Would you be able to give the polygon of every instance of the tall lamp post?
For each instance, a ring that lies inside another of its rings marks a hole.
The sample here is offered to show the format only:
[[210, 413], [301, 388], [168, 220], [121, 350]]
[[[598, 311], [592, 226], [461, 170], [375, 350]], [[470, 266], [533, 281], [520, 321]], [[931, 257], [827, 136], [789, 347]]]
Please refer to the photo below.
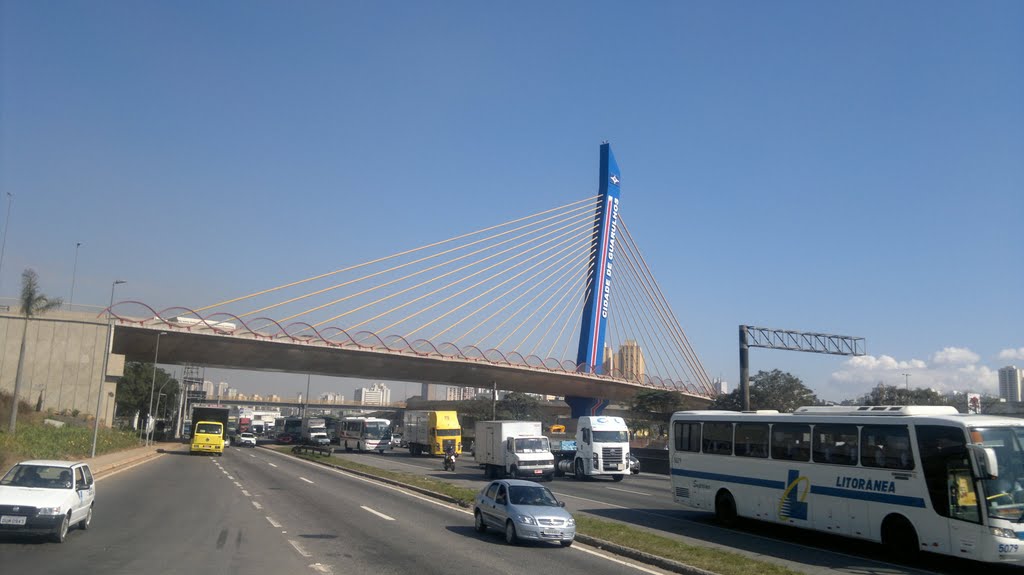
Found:
[[[167, 395], [164, 393], [158, 392], [156, 400], [156, 406], [154, 412], [154, 413], [159, 411], [160, 398]], [[149, 437], [151, 440], [153, 432], [151, 430]], [[154, 423], [154, 427], [155, 429], [155, 425]]]
[[906, 373], [902, 373], [902, 374], [905, 378], [905, 386], [907, 391], [909, 392], [909, 378], [911, 374]]
[[75, 288], [75, 283], [77, 271], [77, 265], [78, 259], [79, 249], [82, 244], [81, 242], [76, 242], [75, 256], [74, 261], [70, 297], [68, 303], [68, 308], [70, 312], [73, 302]]
[[106, 340], [103, 357], [101, 379], [97, 396], [96, 415], [94, 422], [94, 434], [90, 458], [95, 458], [98, 435], [99, 417], [99, 412], [103, 398], [103, 385], [106, 379], [109, 357], [112, 345], [112, 316], [111, 309], [113, 304], [115, 285], [123, 284], [127, 282], [123, 280], [115, 280], [112, 284], [111, 290], [110, 303], [107, 309], [108, 320]]
[[160, 332], [157, 334], [156, 341], [153, 368], [153, 372], [151, 384], [151, 395], [149, 403], [149, 408], [147, 420], [145, 439], [145, 445], [149, 445], [152, 433], [151, 426], [153, 419], [153, 403], [155, 388], [155, 384], [157, 369], [157, 365], [159, 349], [159, 343], [161, 335], [166, 335], [166, 332]]
[[[108, 392], [106, 401], [104, 403], [104, 408], [103, 412], [105, 417], [109, 409], [109, 403], [110, 399], [114, 397], [114, 393], [115, 392], [112, 391]], [[116, 410], [116, 402], [115, 404], [115, 412]], [[111, 421], [113, 420], [113, 416], [112, 415]]]

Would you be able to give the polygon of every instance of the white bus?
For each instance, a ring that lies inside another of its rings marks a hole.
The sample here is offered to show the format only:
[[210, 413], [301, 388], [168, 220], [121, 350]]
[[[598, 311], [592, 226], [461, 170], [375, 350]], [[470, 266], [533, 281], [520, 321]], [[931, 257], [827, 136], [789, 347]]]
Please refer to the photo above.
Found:
[[347, 451], [357, 450], [366, 452], [373, 451], [383, 452], [392, 449], [390, 427], [390, 420], [366, 417], [346, 417], [337, 425], [338, 444]]
[[955, 408], [943, 406], [853, 406], [849, 407], [804, 407], [789, 415], [773, 412], [685, 411], [673, 414], [670, 431], [670, 459], [673, 499], [676, 503], [714, 512], [721, 523], [730, 524], [742, 516], [883, 543], [899, 553], [927, 551], [990, 562], [1021, 563], [1024, 556], [1024, 420], [997, 416], [958, 414]]

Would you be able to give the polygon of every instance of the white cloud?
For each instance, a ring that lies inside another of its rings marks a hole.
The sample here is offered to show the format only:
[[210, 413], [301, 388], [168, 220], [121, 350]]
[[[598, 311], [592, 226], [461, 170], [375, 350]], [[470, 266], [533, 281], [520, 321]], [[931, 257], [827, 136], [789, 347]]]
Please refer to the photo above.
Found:
[[966, 348], [947, 347], [942, 350], [933, 354], [932, 361], [937, 364], [976, 364], [980, 359], [979, 355]]
[[998, 359], [1006, 361], [1019, 360], [1024, 360], [1024, 347], [1013, 349], [1005, 349], [1001, 351], [998, 355]]
[[980, 356], [966, 348], [948, 347], [931, 355], [931, 363], [918, 359], [899, 360], [887, 355], [853, 357], [843, 362], [841, 369], [832, 373], [830, 381], [825, 389], [818, 390], [818, 397], [835, 400], [852, 399], [864, 394], [880, 383], [892, 386], [908, 385], [912, 388], [932, 388], [941, 392], [956, 391], [968, 391], [992, 394], [997, 394], [998, 380], [997, 371], [980, 363]]

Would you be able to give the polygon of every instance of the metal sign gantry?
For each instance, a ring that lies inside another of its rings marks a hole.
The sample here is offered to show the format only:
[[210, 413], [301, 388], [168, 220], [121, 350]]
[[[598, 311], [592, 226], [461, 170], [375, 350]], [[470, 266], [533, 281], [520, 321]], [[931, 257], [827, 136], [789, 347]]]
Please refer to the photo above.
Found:
[[740, 358], [740, 383], [742, 394], [744, 411], [750, 411], [749, 394], [749, 347], [755, 347], [848, 356], [862, 356], [866, 354], [865, 339], [860, 337], [777, 329], [740, 325], [739, 330]]

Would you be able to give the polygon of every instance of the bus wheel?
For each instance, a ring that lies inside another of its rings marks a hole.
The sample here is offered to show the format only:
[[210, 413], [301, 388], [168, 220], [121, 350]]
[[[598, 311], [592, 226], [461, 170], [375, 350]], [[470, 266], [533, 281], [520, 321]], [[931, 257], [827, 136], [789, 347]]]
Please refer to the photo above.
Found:
[[911, 523], [904, 517], [900, 515], [890, 515], [883, 522], [881, 530], [882, 543], [892, 552], [897, 555], [906, 556], [915, 554], [919, 549], [919, 541], [915, 530]]
[[735, 524], [737, 519], [737, 513], [736, 504], [732, 495], [727, 491], [722, 491], [716, 496], [715, 505], [715, 515], [718, 522], [725, 526], [731, 526]]

